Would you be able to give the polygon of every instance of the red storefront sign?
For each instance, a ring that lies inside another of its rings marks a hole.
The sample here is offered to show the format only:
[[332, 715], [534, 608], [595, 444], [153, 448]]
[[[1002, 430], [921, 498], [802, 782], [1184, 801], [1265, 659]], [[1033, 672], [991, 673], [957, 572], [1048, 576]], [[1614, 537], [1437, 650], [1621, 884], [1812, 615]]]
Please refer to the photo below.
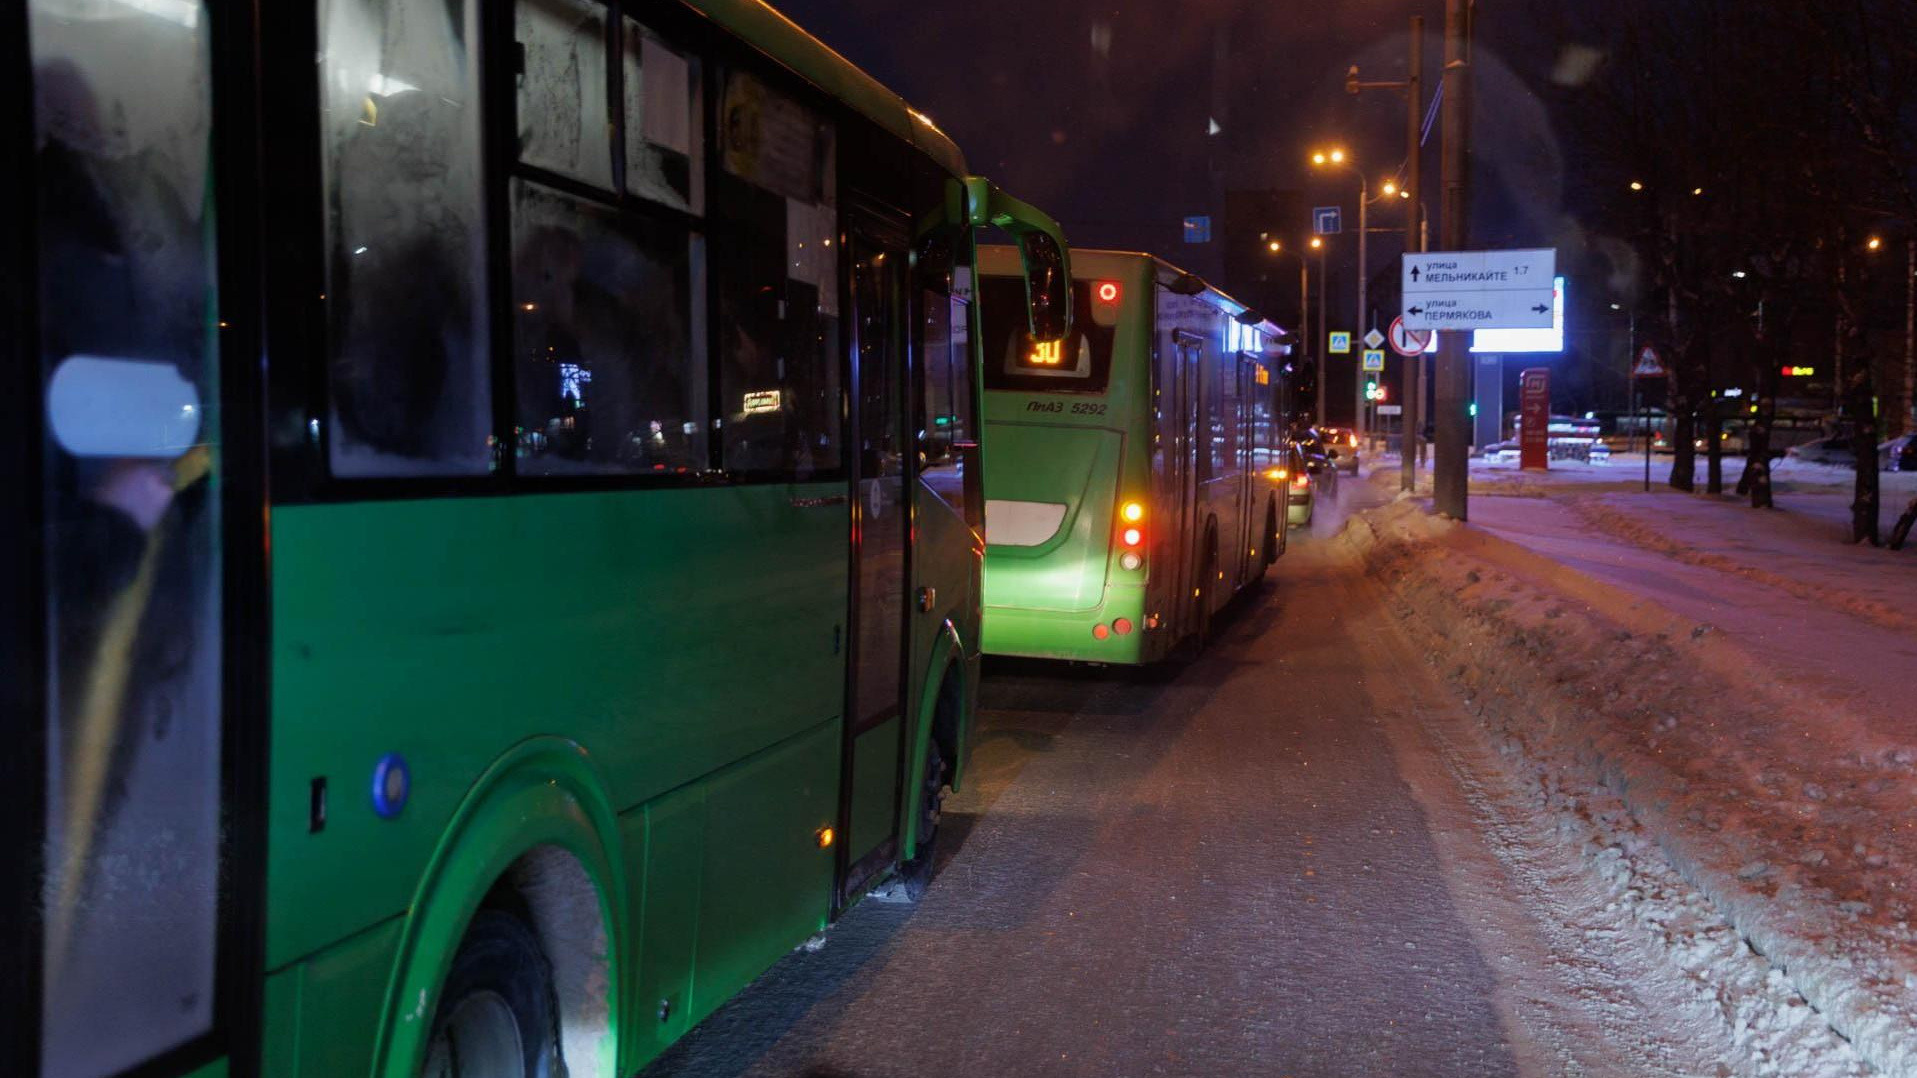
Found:
[[1548, 470], [1549, 426], [1550, 409], [1549, 396], [1549, 371], [1545, 368], [1530, 368], [1520, 374], [1520, 467], [1524, 469]]

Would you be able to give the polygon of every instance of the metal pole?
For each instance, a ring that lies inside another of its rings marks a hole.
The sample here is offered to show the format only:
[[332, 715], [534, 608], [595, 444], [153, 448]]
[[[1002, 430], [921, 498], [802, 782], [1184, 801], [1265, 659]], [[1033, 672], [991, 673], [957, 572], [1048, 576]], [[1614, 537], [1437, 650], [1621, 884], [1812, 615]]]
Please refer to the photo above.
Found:
[[[1410, 47], [1406, 99], [1406, 170], [1403, 194], [1406, 205], [1406, 251], [1421, 250], [1421, 139], [1422, 105], [1421, 82], [1424, 20], [1422, 16], [1412, 16], [1410, 22]], [[1421, 353], [1407, 358], [1403, 366], [1401, 461], [1401, 490], [1415, 492], [1417, 467], [1421, 453], [1422, 372], [1423, 358]]]
[[[1443, 174], [1442, 243], [1444, 250], [1460, 250], [1466, 247], [1470, 72], [1467, 44], [1469, 32], [1468, 0], [1446, 0], [1442, 167]], [[1436, 382], [1434, 478], [1434, 499], [1436, 511], [1457, 520], [1468, 519], [1468, 457], [1467, 404], [1470, 393], [1471, 375], [1468, 339], [1463, 331], [1443, 332]]]
[[1907, 433], [1917, 428], [1917, 236], [1907, 240], [1906, 321], [1905, 364], [1901, 413], [1896, 420], [1894, 433]]
[[[1310, 354], [1309, 280], [1308, 267], [1309, 263], [1308, 254], [1301, 250], [1298, 254], [1300, 265], [1300, 327], [1299, 337], [1306, 359]], [[1294, 413], [1284, 417], [1287, 424], [1295, 418], [1295, 398], [1290, 398], [1293, 402]]]
[[1352, 333], [1354, 341], [1352, 351], [1356, 375], [1354, 383], [1354, 398], [1356, 411], [1353, 425], [1361, 441], [1366, 440], [1368, 428], [1363, 390], [1364, 386], [1364, 373], [1362, 369], [1363, 337], [1366, 330], [1366, 305], [1368, 218], [1368, 181], [1363, 171], [1359, 169], [1360, 187], [1357, 276], [1357, 315]]
[[1326, 296], [1328, 289], [1326, 254], [1328, 246], [1320, 242], [1320, 267], [1318, 301], [1317, 352], [1319, 359], [1317, 377], [1316, 407], [1314, 417], [1314, 426], [1323, 426], [1327, 424], [1326, 409], [1326, 385], [1328, 378], [1329, 353], [1328, 348], [1328, 324], [1326, 320]]

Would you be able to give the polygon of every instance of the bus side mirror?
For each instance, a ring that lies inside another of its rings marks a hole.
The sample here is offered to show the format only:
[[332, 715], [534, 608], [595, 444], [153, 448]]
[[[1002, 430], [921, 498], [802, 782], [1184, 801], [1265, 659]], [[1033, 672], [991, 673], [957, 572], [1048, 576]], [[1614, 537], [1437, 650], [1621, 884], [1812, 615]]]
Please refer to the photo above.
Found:
[[1071, 331], [1071, 293], [1063, 249], [1055, 238], [1043, 232], [1027, 232], [1018, 238], [1024, 268], [1030, 317], [1030, 336], [1039, 341], [1063, 340]]
[[982, 177], [972, 176], [964, 180], [967, 218], [974, 228], [996, 227], [1012, 234], [1018, 243], [1025, 278], [1030, 336], [1037, 341], [1063, 340], [1071, 331], [1073, 314], [1072, 309], [1069, 248], [1057, 223], [1042, 211], [1004, 193]]

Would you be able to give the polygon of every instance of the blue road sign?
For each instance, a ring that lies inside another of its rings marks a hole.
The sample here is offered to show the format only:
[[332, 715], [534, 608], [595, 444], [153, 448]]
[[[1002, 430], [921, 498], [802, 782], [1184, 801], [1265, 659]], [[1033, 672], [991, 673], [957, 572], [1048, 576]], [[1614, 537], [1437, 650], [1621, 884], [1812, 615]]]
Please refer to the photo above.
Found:
[[1188, 216], [1183, 219], [1183, 232], [1184, 242], [1188, 244], [1202, 244], [1211, 242], [1211, 218], [1207, 216]]
[[1342, 212], [1339, 206], [1315, 207], [1312, 214], [1314, 232], [1318, 235], [1335, 235], [1341, 233]]
[[1352, 334], [1348, 331], [1333, 331], [1328, 334], [1328, 346], [1327, 351], [1332, 354], [1350, 354], [1352, 342]]

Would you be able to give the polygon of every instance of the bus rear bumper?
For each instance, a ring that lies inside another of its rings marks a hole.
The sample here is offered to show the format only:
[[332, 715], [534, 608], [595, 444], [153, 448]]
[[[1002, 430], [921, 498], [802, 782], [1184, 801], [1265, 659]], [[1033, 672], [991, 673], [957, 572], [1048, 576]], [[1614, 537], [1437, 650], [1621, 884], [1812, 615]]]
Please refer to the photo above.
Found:
[[1142, 589], [1110, 589], [1102, 606], [1085, 611], [1055, 611], [987, 605], [981, 628], [982, 650], [991, 655], [1130, 665], [1150, 663], [1162, 658], [1171, 645], [1164, 630], [1147, 630]]

